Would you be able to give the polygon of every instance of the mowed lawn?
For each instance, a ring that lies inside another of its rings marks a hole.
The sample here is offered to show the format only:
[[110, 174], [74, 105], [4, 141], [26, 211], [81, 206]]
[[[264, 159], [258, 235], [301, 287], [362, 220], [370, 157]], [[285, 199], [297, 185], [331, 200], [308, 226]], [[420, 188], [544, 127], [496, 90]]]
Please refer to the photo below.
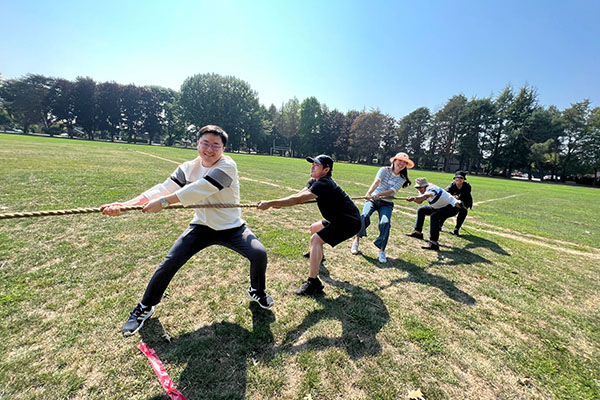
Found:
[[[243, 209], [243, 217], [269, 251], [268, 288], [276, 303], [270, 311], [257, 308], [247, 298], [249, 266], [244, 258], [220, 246], [202, 251], [179, 271], [162, 301], [139, 335], [123, 339], [119, 330], [141, 296], [151, 274], [191, 219], [192, 210], [169, 210], [150, 215], [134, 212], [113, 219], [96, 214], [0, 220], [0, 399], [168, 399], [146, 359], [136, 346], [142, 340], [158, 354], [178, 389], [189, 399], [402, 399], [412, 390], [420, 390], [426, 399], [600, 399], [600, 190], [589, 188], [468, 176], [476, 203], [459, 238], [450, 235], [455, 221], [448, 220], [440, 237], [441, 252], [428, 252], [420, 248], [425, 242], [404, 236], [413, 229], [416, 204], [396, 201], [386, 264], [379, 264], [373, 241], [377, 236], [376, 216], [358, 256], [350, 255], [350, 240], [326, 251], [320, 274], [327, 291], [323, 297], [298, 297], [292, 293], [308, 275], [308, 261], [301, 256], [307, 248], [310, 224], [321, 218], [314, 203], [276, 210]], [[94, 207], [116, 200], [125, 200], [166, 179], [180, 162], [195, 158], [196, 150], [93, 142], [0, 134], [0, 213]], [[238, 162], [243, 203], [285, 196], [303, 187], [309, 177], [310, 164], [303, 160], [229, 153]], [[379, 167], [336, 163], [333, 178], [352, 196], [363, 196]], [[444, 188], [452, 179], [452, 174], [410, 170], [410, 179], [422, 176]], [[417, 193], [412, 186], [397, 193], [403, 197]]]

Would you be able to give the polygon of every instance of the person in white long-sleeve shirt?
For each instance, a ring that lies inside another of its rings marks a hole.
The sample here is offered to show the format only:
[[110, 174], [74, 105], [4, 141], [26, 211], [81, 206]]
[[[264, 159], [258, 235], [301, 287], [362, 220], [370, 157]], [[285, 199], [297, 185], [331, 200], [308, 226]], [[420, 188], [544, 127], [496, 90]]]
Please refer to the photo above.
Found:
[[422, 229], [426, 215], [430, 215], [430, 233], [428, 245], [421, 246], [421, 248], [429, 250], [439, 250], [439, 245], [438, 241], [441, 227], [444, 221], [451, 216], [455, 215], [455, 209], [460, 209], [464, 207], [462, 201], [455, 198], [449, 193], [443, 189], [435, 185], [428, 182], [426, 178], [416, 178], [415, 188], [421, 194], [418, 196], [410, 196], [405, 199], [410, 202], [415, 202], [419, 204], [428, 201], [429, 205], [420, 206], [417, 210], [417, 216], [413, 232], [407, 234], [407, 236], [416, 238], [423, 239]]
[[[206, 247], [213, 245], [222, 245], [235, 251], [247, 258], [250, 262], [250, 274], [251, 286], [248, 290], [249, 297], [265, 309], [272, 307], [273, 300], [266, 292], [266, 278], [267, 256], [265, 248], [247, 226], [241, 216], [241, 208], [196, 208], [195, 214], [189, 226], [177, 240], [166, 257], [157, 268], [147, 286], [141, 302], [133, 310], [122, 330], [123, 336], [130, 336], [139, 331], [145, 320], [151, 316], [174, 275], [191, 257]], [[123, 214], [121, 206], [144, 205], [142, 212], [158, 212], [172, 204], [180, 202], [184, 205], [231, 203], [239, 203], [240, 198], [237, 166], [233, 159], [223, 154], [228, 138], [227, 133], [221, 128], [215, 125], [207, 125], [199, 130], [197, 146], [199, 157], [180, 165], [168, 179], [128, 201], [108, 204], [101, 207], [104, 215], [117, 216]]]

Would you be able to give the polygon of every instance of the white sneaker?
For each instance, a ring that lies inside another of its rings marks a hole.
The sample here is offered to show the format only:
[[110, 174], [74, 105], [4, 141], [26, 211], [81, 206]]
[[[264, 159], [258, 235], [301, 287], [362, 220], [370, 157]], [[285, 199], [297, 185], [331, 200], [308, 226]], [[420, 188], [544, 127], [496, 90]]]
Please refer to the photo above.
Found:
[[351, 254], [356, 255], [359, 253], [359, 240], [357, 239], [356, 238], [353, 242], [351, 249]]
[[384, 263], [388, 260], [386, 258], [385, 251], [379, 251], [379, 261], [380, 263]]

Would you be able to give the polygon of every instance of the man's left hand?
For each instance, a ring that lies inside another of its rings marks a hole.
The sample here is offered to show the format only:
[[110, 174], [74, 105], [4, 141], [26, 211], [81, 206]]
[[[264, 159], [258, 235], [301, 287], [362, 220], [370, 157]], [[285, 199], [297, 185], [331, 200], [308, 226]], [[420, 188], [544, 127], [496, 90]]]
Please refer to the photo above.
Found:
[[162, 210], [163, 209], [159, 198], [154, 200], [152, 200], [146, 204], [142, 210], [142, 212], [147, 212], [156, 213]]

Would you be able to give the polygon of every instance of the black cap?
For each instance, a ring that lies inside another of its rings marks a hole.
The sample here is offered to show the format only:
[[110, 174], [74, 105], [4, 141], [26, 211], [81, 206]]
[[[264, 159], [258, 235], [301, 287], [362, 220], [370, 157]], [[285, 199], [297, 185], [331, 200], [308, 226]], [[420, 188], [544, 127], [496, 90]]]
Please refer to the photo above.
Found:
[[323, 154], [322, 154], [315, 157], [307, 157], [306, 160], [311, 163], [316, 163], [323, 166], [324, 168], [328, 168], [332, 169], [334, 161], [333, 160], [330, 156]]
[[458, 177], [463, 179], [466, 180], [466, 175], [464, 171], [456, 171], [454, 178]]

